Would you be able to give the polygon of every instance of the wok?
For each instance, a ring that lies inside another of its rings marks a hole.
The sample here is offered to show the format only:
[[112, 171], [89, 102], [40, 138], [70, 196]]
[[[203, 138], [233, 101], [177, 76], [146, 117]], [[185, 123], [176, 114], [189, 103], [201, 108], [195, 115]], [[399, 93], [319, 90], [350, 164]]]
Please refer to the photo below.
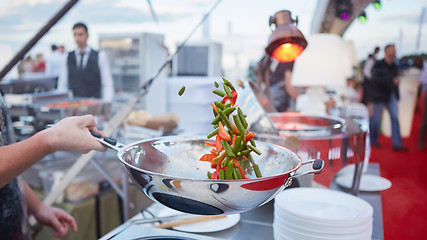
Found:
[[256, 178], [255, 173], [248, 173], [250, 179], [232, 180], [212, 180], [207, 178], [207, 171], [211, 170], [209, 162], [199, 161], [200, 157], [210, 151], [211, 147], [205, 145], [206, 138], [195, 136], [172, 136], [149, 139], [136, 142], [125, 146], [110, 138], [102, 138], [98, 133], [91, 133], [103, 144], [117, 151], [118, 157], [125, 167], [133, 182], [151, 199], [173, 209], [183, 212], [201, 215], [210, 215], [233, 214], [253, 209], [266, 203], [272, 199], [282, 190], [291, 184], [292, 179], [298, 176], [310, 173], [319, 173], [323, 168], [323, 161], [319, 159], [308, 162], [312, 164], [312, 170], [302, 173], [296, 173], [302, 164], [301, 159], [297, 154], [283, 147], [263, 142], [256, 142], [257, 147], [263, 154], [259, 156], [254, 154], [254, 159], [258, 164], [263, 175], [263, 178]]

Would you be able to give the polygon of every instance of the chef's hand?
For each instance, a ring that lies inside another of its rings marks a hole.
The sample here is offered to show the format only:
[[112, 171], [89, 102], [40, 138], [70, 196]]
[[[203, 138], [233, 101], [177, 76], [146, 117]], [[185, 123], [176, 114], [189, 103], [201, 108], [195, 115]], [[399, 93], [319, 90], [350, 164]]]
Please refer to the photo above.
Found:
[[38, 223], [49, 227], [53, 229], [53, 237], [57, 238], [61, 238], [65, 236], [68, 232], [70, 225], [73, 231], [73, 232], [77, 232], [77, 226], [74, 218], [70, 215], [61, 209], [45, 205], [46, 204], [41, 204], [33, 214]]
[[55, 151], [68, 151], [73, 152], [86, 153], [90, 151], [90, 150], [105, 151], [108, 149], [96, 140], [90, 133], [89, 130], [95, 131], [99, 133], [104, 137], [105, 135], [101, 132], [96, 129], [96, 123], [94, 117], [91, 115], [86, 115], [84, 116], [78, 116], [68, 117], [63, 119], [57, 123], [51, 128], [45, 130], [48, 131], [51, 143]]

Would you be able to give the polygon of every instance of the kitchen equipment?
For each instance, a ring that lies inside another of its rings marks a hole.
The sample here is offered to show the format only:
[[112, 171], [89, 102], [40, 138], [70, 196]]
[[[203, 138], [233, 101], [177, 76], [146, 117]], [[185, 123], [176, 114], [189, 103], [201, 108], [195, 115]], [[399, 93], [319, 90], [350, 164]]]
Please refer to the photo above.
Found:
[[198, 160], [202, 155], [210, 151], [210, 147], [205, 145], [207, 138], [194, 136], [173, 136], [150, 139], [141, 141], [125, 146], [110, 138], [101, 138], [100, 134], [91, 133], [102, 143], [118, 152], [118, 157], [122, 162], [134, 182], [149, 198], [175, 210], [200, 215], [209, 215], [232, 214], [243, 212], [260, 206], [271, 200], [274, 196], [286, 187], [290, 185], [293, 178], [310, 173], [319, 173], [323, 168], [323, 161], [319, 159], [307, 162], [312, 164], [312, 170], [301, 173], [296, 173], [302, 164], [300, 157], [293, 152], [283, 147], [267, 143], [257, 142], [257, 148], [262, 152], [261, 156], [256, 155], [252, 156], [259, 166], [263, 177], [257, 179], [254, 172], [247, 174], [251, 179], [231, 180], [211, 180], [205, 175], [210, 168], [210, 163]]
[[[294, 112], [276, 112], [264, 94], [251, 82], [245, 82], [242, 88], [238, 90], [239, 97], [236, 103], [248, 116], [247, 120], [251, 131], [255, 132], [255, 138], [260, 141], [267, 142], [283, 146], [294, 151], [305, 161], [319, 158], [325, 160], [325, 168], [320, 175], [314, 176], [314, 179], [321, 184], [327, 186], [332, 182], [336, 173], [343, 167], [350, 163], [358, 164], [355, 172], [363, 167], [363, 163], [366, 153], [367, 129], [364, 122], [354, 120], [350, 115], [351, 109], [343, 109], [343, 116], [334, 116], [310, 115]], [[297, 178], [301, 186], [311, 186], [313, 181], [313, 174]], [[360, 179], [361, 171], [357, 172], [354, 183], [351, 189], [353, 193], [357, 194], [359, 187], [358, 183]]]

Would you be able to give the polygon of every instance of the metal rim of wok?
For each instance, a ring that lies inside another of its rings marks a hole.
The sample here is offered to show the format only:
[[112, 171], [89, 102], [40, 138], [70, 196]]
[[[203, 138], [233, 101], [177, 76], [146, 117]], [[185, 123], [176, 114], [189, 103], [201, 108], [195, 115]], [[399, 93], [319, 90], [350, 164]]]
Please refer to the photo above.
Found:
[[172, 178], [179, 180], [194, 180], [208, 182], [238, 182], [242, 183], [244, 182], [259, 181], [271, 179], [283, 176], [294, 173], [300, 168], [302, 164], [302, 160], [300, 156], [293, 151], [285, 147], [278, 145], [270, 143], [262, 142], [262, 144], [272, 146], [276, 148], [284, 149], [293, 155], [298, 159], [298, 164], [294, 167], [287, 171], [282, 173], [264, 177], [258, 178], [254, 178], [234, 180], [220, 180], [204, 179], [175, 176], [161, 173], [152, 171], [135, 166], [123, 159], [123, 154], [130, 148], [137, 146], [142, 143], [153, 142], [159, 140], [168, 139], [168, 138], [179, 141], [186, 140], [191, 140], [210, 141], [204, 137], [200, 136], [193, 136], [189, 137], [185, 136], [169, 136], [167, 137], [159, 137], [142, 140], [125, 145], [123, 145], [118, 151], [117, 155], [120, 161], [128, 167], [138, 171], [144, 172], [148, 174], [152, 174], [163, 177]]

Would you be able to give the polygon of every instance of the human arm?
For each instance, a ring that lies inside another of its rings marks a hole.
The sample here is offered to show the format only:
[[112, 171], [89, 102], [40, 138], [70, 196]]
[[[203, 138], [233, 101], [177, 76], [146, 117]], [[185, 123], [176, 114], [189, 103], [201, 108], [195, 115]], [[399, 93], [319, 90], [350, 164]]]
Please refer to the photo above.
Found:
[[64, 118], [51, 128], [39, 132], [33, 136], [25, 140], [9, 145], [0, 147], [0, 187], [2, 187], [37, 162], [47, 155], [57, 151], [65, 151], [86, 153], [91, 150], [104, 151], [107, 149], [101, 144], [90, 134], [89, 129], [97, 131], [94, 117], [89, 115]]
[[292, 75], [292, 71], [288, 70], [286, 70], [284, 74], [285, 87], [286, 91], [293, 100], [295, 101], [299, 94], [300, 94], [298, 89], [294, 87], [291, 83]]
[[107, 56], [104, 51], [100, 51], [99, 53], [98, 64], [100, 70], [102, 86], [102, 99], [107, 102], [112, 102], [114, 94], [113, 81]]
[[61, 238], [65, 236], [68, 232], [69, 226], [71, 226], [73, 231], [77, 233], [77, 226], [74, 218], [67, 213], [61, 209], [53, 207], [46, 205], [41, 201], [27, 184], [23, 181], [23, 186], [27, 204], [28, 208], [28, 212], [34, 216], [38, 223], [52, 228], [54, 232], [53, 235], [56, 238]]

